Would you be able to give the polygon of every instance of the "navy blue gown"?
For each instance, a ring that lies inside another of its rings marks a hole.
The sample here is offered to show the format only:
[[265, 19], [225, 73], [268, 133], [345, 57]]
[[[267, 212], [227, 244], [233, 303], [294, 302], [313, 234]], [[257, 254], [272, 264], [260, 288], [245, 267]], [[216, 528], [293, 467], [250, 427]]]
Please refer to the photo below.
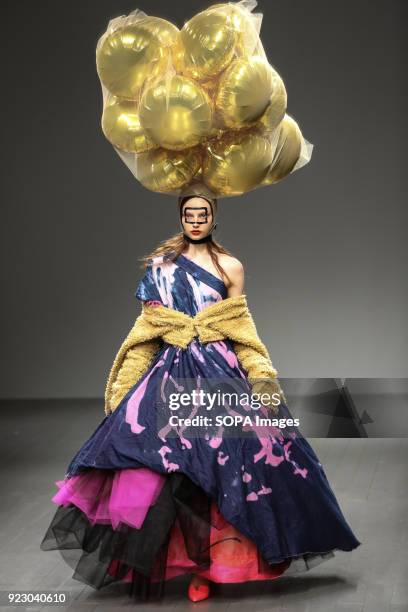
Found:
[[[284, 566], [285, 573], [307, 569], [333, 556], [335, 550], [351, 551], [361, 544], [354, 535], [341, 510], [321, 464], [310, 444], [295, 426], [255, 424], [255, 414], [274, 418], [266, 407], [256, 411], [236, 401], [220, 402], [211, 413], [212, 421], [198, 427], [169, 425], [169, 416], [185, 418], [203, 414], [202, 410], [190, 404], [169, 410], [169, 395], [191, 388], [233, 388], [251, 394], [246, 370], [240, 365], [230, 339], [202, 344], [196, 336], [185, 350], [163, 342], [147, 372], [131, 388], [111, 415], [106, 416], [72, 459], [65, 474], [64, 482], [92, 472], [109, 475], [124, 473], [151, 475], [160, 479], [144, 519], [137, 529], [124, 521], [122, 527], [130, 543], [134, 536], [139, 547], [149, 543], [154, 551], [146, 561], [141, 557], [136, 560], [122, 559], [121, 571], [110, 575], [112, 580], [132, 570], [134, 584], [143, 577], [145, 585], [154, 574], [157, 582], [163, 583], [171, 529], [175, 522], [182, 527], [188, 556], [201, 568], [211, 566], [210, 533], [215, 524], [213, 512], [217, 507], [218, 517], [256, 547], [262, 568]], [[182, 254], [174, 261], [165, 256], [152, 259], [134, 294], [139, 300], [154, 301], [192, 316], [210, 305], [227, 297], [227, 289], [222, 280]], [[52, 526], [59, 525], [59, 542], [50, 527], [42, 545], [44, 550], [68, 547], [68, 540], [81, 529], [81, 547], [86, 533], [94, 547], [85, 560], [82, 547], [82, 572], [79, 558], [69, 560], [77, 573], [76, 577], [98, 587], [108, 583], [105, 573], [96, 580], [90, 569], [92, 554], [101, 556], [101, 541], [109, 529], [109, 544], [118, 534], [109, 524], [93, 524], [101, 530], [96, 534], [87, 523], [86, 512], [71, 504], [59, 507]], [[105, 543], [105, 571], [119, 554]], [[280, 403], [279, 419], [292, 418], [287, 405]], [[244, 418], [232, 427], [227, 424], [236, 416]], [[139, 483], [141, 498], [145, 489]], [[224, 425], [224, 416], [231, 417]]]

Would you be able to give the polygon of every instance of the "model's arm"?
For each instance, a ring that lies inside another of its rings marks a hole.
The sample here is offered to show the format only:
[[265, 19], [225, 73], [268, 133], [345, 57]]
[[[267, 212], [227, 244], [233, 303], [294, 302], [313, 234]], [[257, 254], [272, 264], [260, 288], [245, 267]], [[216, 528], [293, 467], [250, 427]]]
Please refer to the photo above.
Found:
[[228, 287], [228, 297], [232, 297], [242, 295], [244, 290], [244, 268], [242, 264], [237, 258], [229, 257], [223, 264], [230, 279], [231, 279], [231, 283]]

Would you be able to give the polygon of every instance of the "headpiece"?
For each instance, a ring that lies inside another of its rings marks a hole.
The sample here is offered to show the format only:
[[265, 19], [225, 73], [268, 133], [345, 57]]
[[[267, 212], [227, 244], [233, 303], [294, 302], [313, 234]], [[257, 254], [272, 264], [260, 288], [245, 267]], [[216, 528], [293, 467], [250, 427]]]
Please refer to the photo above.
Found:
[[103, 94], [102, 131], [136, 178], [148, 189], [165, 194], [178, 195], [193, 181], [201, 181], [217, 198], [236, 196], [260, 187], [274, 184], [309, 162], [312, 154], [313, 145], [304, 139], [297, 123], [287, 112], [287, 92], [282, 78], [267, 59], [260, 37], [262, 14], [253, 12], [257, 0], [240, 1], [215, 4], [193, 16], [180, 30], [172, 23], [159, 17], [149, 16], [138, 9], [110, 21], [107, 29], [97, 43], [96, 63]]
[[215, 221], [218, 207], [217, 199], [212, 191], [203, 183], [199, 181], [194, 181], [181, 190], [178, 200], [180, 224], [183, 231], [184, 232], [184, 229], [182, 225], [182, 212], [183, 204], [186, 198], [195, 197], [200, 197], [205, 199], [210, 205], [212, 213], [212, 224], [208, 233], [208, 235], [200, 239], [192, 239], [184, 233], [184, 236], [187, 241], [197, 243], [208, 241], [212, 232], [216, 229], [217, 225]]

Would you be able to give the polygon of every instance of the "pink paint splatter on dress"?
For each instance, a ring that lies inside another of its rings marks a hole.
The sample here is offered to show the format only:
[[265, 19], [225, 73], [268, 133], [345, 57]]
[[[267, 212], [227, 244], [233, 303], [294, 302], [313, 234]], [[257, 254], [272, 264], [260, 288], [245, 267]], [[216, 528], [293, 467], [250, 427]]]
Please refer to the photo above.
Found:
[[167, 472], [172, 472], [177, 470], [181, 467], [178, 464], [167, 461], [166, 454], [171, 453], [172, 451], [168, 446], [164, 446], [158, 451], [162, 458], [163, 466], [166, 468]]
[[300, 468], [297, 463], [293, 460], [292, 460], [290, 456], [291, 452], [288, 448], [292, 445], [292, 441], [288, 441], [284, 446], [285, 457], [287, 461], [289, 461], [294, 467], [294, 473], [295, 475], [299, 474], [304, 478], [306, 478], [308, 472], [307, 468]]
[[210, 446], [215, 449], [219, 447], [223, 440], [222, 435], [223, 430], [224, 430], [223, 426], [220, 426], [218, 430], [216, 435], [211, 438], [210, 437], [209, 446]]
[[170, 374], [169, 378], [178, 392], [180, 392], [184, 391], [184, 385], [181, 384], [177, 382], [177, 380], [171, 375]]
[[163, 376], [160, 387], [160, 392], [161, 400], [164, 401], [165, 401], [165, 386], [169, 376], [169, 372], [167, 371], [165, 371], [163, 375]]
[[239, 368], [239, 365], [236, 353], [228, 348], [224, 341], [214, 341], [216, 342], [207, 343], [213, 345], [216, 350], [225, 360], [231, 368]]
[[218, 454], [217, 460], [218, 464], [223, 465], [225, 465], [226, 461], [229, 459], [229, 455], [225, 455], [222, 451], [219, 451]]
[[[182, 427], [173, 426], [168, 422], [163, 428], [158, 431], [158, 437], [164, 442], [166, 439], [166, 437], [170, 431], [175, 431], [177, 434], [181, 442], [184, 446], [183, 450], [190, 450], [192, 447], [192, 443], [188, 439], [183, 436], [183, 433], [187, 427], [186, 425], [180, 426]], [[178, 392], [182, 392], [184, 390], [184, 386], [180, 384], [170, 375], [166, 380], [171, 382]], [[200, 407], [201, 406], [195, 405], [192, 409], [190, 413], [186, 418], [192, 419], [197, 413]], [[201, 384], [201, 378], [202, 377], [198, 376], [196, 390], [199, 391]], [[166, 402], [165, 390], [163, 388], [162, 398], [163, 402]]]
[[193, 355], [197, 358], [197, 360], [201, 362], [201, 363], [205, 363], [205, 360], [201, 352], [197, 346], [197, 344], [195, 340], [193, 339], [189, 345]]
[[258, 500], [258, 496], [256, 492], [251, 492], [246, 496], [246, 500], [249, 501], [256, 501]]
[[255, 463], [265, 457], [265, 464], [271, 465], [275, 467], [281, 464], [284, 460], [284, 456], [278, 456], [273, 454], [273, 447], [272, 442], [270, 437], [265, 438], [260, 438], [261, 448], [259, 452], [254, 455], [254, 463]]
[[295, 465], [294, 475], [300, 474], [303, 478], [306, 478], [308, 473], [308, 472], [307, 468], [300, 468], [292, 461], [291, 463]]
[[284, 449], [285, 459], [288, 461], [290, 461], [290, 453], [291, 451], [289, 450], [291, 445], [292, 445], [292, 441], [288, 441], [285, 445], [284, 443]]
[[164, 360], [160, 359], [151, 369], [145, 378], [137, 387], [134, 393], [129, 398], [127, 403], [125, 420], [130, 426], [133, 433], [139, 434], [146, 428], [138, 423], [138, 420], [140, 403], [145, 393], [150, 378], [155, 370], [164, 364]]
[[163, 305], [172, 308], [174, 307], [173, 297], [171, 292], [168, 291], [168, 287], [172, 286], [174, 282], [174, 275], [177, 265], [173, 262], [164, 260], [164, 256], [163, 255], [157, 256], [152, 259], [152, 275]]

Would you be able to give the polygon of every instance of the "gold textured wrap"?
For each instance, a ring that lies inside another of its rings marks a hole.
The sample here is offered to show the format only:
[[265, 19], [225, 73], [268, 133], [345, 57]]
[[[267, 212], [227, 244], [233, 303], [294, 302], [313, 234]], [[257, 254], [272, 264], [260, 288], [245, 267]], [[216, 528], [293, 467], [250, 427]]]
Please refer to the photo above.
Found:
[[153, 306], [143, 302], [142, 311], [128, 335], [122, 344], [116, 356], [109, 375], [105, 392], [105, 411], [107, 415], [114, 411], [125, 395], [147, 370], [163, 341], [185, 349], [196, 336], [202, 343], [219, 341], [227, 338], [231, 340], [240, 365], [246, 370], [249, 382], [254, 385], [253, 392], [262, 393], [278, 393], [284, 397], [277, 378], [277, 372], [273, 365], [266, 347], [258, 335], [254, 321], [247, 304], [246, 294], [229, 297], [207, 307], [192, 317], [182, 312], [163, 306]]

